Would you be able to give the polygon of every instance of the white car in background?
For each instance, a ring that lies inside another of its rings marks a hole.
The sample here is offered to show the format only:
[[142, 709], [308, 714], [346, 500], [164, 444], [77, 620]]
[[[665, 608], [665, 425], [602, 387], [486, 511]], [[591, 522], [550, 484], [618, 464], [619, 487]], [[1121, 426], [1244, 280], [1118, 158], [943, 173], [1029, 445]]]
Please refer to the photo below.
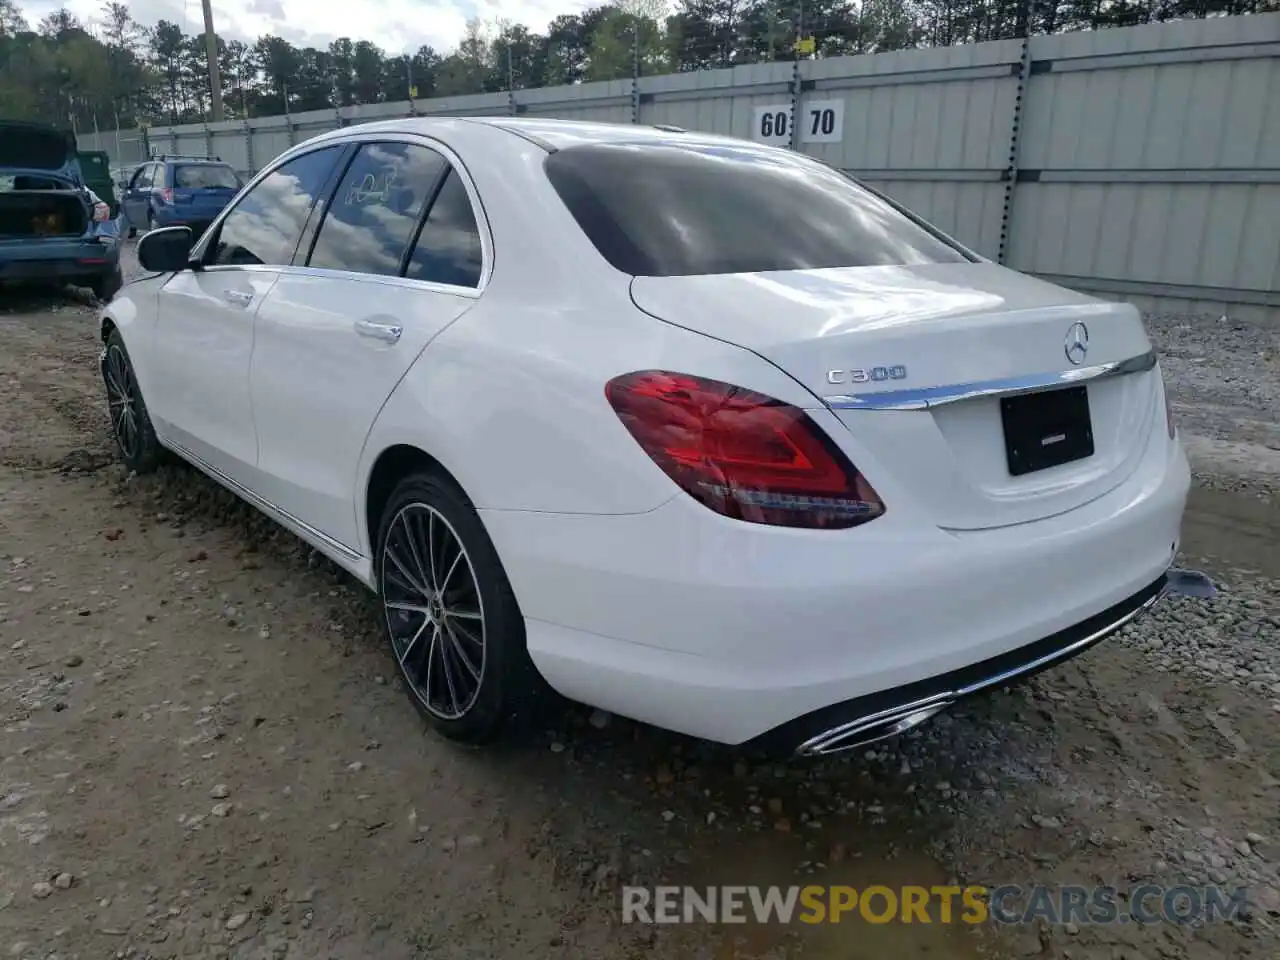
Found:
[[1139, 311], [1059, 288], [988, 262], [842, 174], [800, 154], [723, 137], [644, 127], [544, 120], [406, 119], [349, 127], [293, 147], [253, 180], [195, 244], [187, 228], [157, 229], [138, 244], [144, 270], [103, 314], [103, 368], [119, 453], [138, 472], [172, 450], [293, 531], [379, 594], [388, 643], [418, 707], [448, 737], [489, 741], [520, 716], [543, 680], [570, 699], [721, 743], [770, 742], [804, 754], [830, 753], [911, 728], [961, 697], [1065, 659], [1118, 629], [1170, 590], [1212, 590], [1200, 575], [1171, 573], [1190, 476]]

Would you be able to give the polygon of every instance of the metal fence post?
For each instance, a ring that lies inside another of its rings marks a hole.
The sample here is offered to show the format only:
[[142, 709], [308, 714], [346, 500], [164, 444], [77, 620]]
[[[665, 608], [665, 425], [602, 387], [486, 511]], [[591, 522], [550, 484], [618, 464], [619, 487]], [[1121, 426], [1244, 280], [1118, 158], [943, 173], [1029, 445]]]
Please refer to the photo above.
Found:
[[246, 154], [246, 160], [249, 175], [256, 173], [256, 168], [254, 156], [253, 132], [248, 117], [243, 122], [243, 126]]
[[638, 16], [633, 22], [633, 68], [631, 78], [631, 123], [640, 124], [640, 93], [639, 80], [641, 71], [640, 64], [640, 22]]
[[798, 0], [794, 9], [793, 68], [790, 86], [791, 100], [791, 110], [788, 147], [793, 150], [799, 150], [799, 129], [802, 115], [801, 104], [803, 81], [801, 63], [800, 42], [804, 35], [804, 0]]
[[1022, 0], [1020, 13], [1023, 18], [1019, 24], [1021, 44], [1014, 104], [1011, 118], [1008, 163], [1002, 175], [1004, 190], [1002, 217], [997, 262], [1004, 265], [1007, 261], [1018, 172], [1018, 160], [1022, 122], [1027, 92], [1031, 74], [1031, 37], [1038, 0]]

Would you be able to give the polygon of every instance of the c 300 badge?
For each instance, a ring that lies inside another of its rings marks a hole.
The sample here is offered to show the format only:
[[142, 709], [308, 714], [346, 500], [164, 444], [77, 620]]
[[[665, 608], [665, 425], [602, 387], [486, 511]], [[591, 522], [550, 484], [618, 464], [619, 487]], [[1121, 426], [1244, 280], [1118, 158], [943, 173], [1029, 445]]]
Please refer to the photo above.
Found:
[[828, 370], [827, 375], [827, 383], [833, 384], [878, 382], [896, 380], [904, 380], [907, 376], [907, 368], [903, 365], [893, 365], [891, 366], [878, 366], [870, 368], [861, 368], [841, 370]]

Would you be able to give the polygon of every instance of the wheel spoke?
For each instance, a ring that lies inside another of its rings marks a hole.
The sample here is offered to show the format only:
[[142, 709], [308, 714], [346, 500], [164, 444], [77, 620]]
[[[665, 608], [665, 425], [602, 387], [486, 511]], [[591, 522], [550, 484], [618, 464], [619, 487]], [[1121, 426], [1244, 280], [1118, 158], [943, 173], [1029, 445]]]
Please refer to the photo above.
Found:
[[418, 547], [415, 535], [410, 523], [408, 510], [399, 515], [400, 521], [412, 560], [418, 575], [418, 582], [426, 585], [430, 585], [430, 579], [424, 566]]
[[464, 553], [459, 545], [458, 552], [444, 577], [438, 586], [440, 595], [443, 597], [447, 590], [453, 576], [464, 556]]
[[435, 625], [426, 655], [426, 673], [423, 694], [427, 703], [430, 707], [433, 669], [440, 633], [439, 626]]
[[430, 614], [430, 609], [423, 605], [401, 602], [393, 602], [389, 601], [384, 604], [388, 609], [403, 612], [415, 613], [427, 616]]
[[444, 626], [450, 641], [451, 648], [455, 656], [469, 674], [477, 686], [481, 678], [480, 669], [474, 665], [463, 650], [452, 627], [446, 622]]
[[385, 553], [386, 558], [392, 561], [399, 573], [412, 588], [423, 597], [428, 597], [432, 594], [426, 587], [417, 581], [407, 568], [388, 541]]
[[447, 687], [449, 698], [453, 708], [454, 715], [460, 715], [462, 711], [458, 698], [453, 671], [450, 666], [450, 659], [448, 655], [449, 647], [449, 642], [437, 626], [436, 636], [441, 637], [438, 645], [441, 664]]
[[428, 552], [428, 570], [430, 583], [433, 588], [437, 585], [436, 578], [436, 572], [435, 549], [434, 543], [435, 537], [435, 512], [431, 511], [428, 515], [428, 522], [426, 536]]
[[446, 608], [444, 611], [446, 617], [475, 620], [483, 620], [483, 614], [477, 610], [470, 610], [459, 608]]
[[[452, 631], [456, 638], [459, 636], [475, 646], [479, 647], [483, 647], [483, 637], [472, 634], [469, 626], [460, 621], [451, 621], [447, 616], [445, 622], [446, 628]], [[480, 629], [483, 630], [483, 624]]]
[[426, 629], [432, 622], [428, 619], [424, 619], [423, 623], [414, 634], [406, 646], [404, 651], [399, 657], [399, 663], [403, 667], [417, 643]]

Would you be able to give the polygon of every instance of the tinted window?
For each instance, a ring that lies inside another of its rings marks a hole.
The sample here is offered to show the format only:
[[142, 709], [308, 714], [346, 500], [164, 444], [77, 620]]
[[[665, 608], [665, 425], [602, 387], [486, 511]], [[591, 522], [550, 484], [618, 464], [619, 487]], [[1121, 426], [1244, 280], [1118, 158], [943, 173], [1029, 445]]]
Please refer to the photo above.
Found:
[[457, 173], [451, 170], [429, 213], [411, 256], [406, 276], [414, 279], [474, 288], [479, 286], [482, 264], [482, 250], [478, 226], [469, 196]]
[[427, 148], [401, 143], [376, 143], [362, 146], [341, 181], [318, 232], [309, 263], [311, 267], [384, 275], [399, 275], [401, 261], [419, 217], [446, 164], [442, 156]]
[[335, 146], [307, 153], [277, 168], [245, 194], [222, 222], [213, 252], [212, 263], [222, 265], [286, 265], [291, 262], [301, 231], [315, 199], [327, 180], [340, 149]]
[[601, 254], [620, 270], [633, 275], [663, 276], [965, 261], [965, 255], [873, 193], [834, 170], [802, 156], [735, 146], [596, 144], [563, 149], [545, 159], [545, 169], [557, 192]]
[[223, 188], [238, 189], [239, 185], [235, 173], [230, 167], [210, 164], [200, 165], [179, 165], [174, 168], [173, 181], [176, 188], [200, 189], [205, 188]]

